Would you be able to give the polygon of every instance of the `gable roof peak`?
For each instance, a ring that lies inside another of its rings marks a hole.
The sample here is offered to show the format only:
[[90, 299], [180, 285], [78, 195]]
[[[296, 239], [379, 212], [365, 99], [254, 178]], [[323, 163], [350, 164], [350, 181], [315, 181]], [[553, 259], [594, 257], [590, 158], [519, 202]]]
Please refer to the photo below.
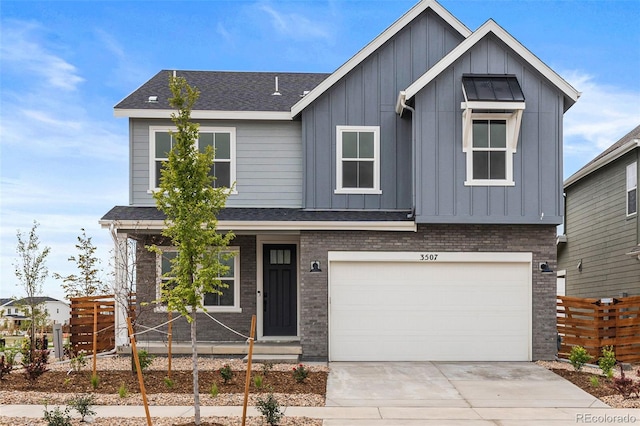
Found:
[[407, 25], [417, 17], [428, 9], [432, 10], [435, 13], [466, 39], [472, 31], [435, 0], [420, 0], [416, 5], [403, 15], [335, 71], [325, 80], [311, 91], [291, 108], [291, 116], [295, 117], [299, 114], [308, 106], [343, 77], [399, 32]]

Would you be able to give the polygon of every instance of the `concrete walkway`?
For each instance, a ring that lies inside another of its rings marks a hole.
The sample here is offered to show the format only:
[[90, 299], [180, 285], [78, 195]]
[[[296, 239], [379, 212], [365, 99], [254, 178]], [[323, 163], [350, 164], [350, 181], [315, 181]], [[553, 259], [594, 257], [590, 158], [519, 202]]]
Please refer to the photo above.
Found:
[[[640, 410], [634, 409], [620, 410], [612, 409], [564, 379], [533, 363], [473, 363], [426, 362], [422, 363], [331, 363], [325, 407], [287, 407], [285, 416], [302, 416], [324, 419], [324, 426], [431, 426], [486, 426], [490, 425], [511, 426], [552, 426], [586, 424], [640, 424]], [[139, 406], [96, 406], [97, 417], [145, 417], [144, 407]], [[0, 416], [42, 418], [43, 406], [16, 405], [0, 407]], [[151, 406], [150, 410], [152, 417], [192, 417], [193, 407]], [[218, 407], [202, 406], [201, 416], [242, 416], [242, 407]], [[255, 407], [249, 407], [248, 416], [260, 416]]]

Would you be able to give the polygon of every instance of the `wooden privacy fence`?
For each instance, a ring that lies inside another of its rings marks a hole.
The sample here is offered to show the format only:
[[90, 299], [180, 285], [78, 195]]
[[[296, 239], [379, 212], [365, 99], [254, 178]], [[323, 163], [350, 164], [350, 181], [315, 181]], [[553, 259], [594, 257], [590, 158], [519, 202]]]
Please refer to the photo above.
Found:
[[640, 361], [640, 296], [605, 299], [579, 298], [564, 296], [558, 296], [557, 307], [557, 327], [560, 340], [559, 357], [568, 358], [571, 348], [578, 345], [584, 347], [596, 360], [602, 355], [602, 348], [609, 346], [613, 347], [618, 361], [627, 362], [635, 362]]
[[[71, 304], [70, 335], [70, 343], [76, 353], [81, 350], [91, 353], [93, 351], [94, 333], [94, 312], [96, 319], [95, 324], [97, 332], [96, 345], [96, 351], [101, 352], [115, 348], [115, 312], [116, 304], [114, 295], [100, 295], [75, 298], [70, 299]], [[135, 312], [135, 295], [131, 294], [129, 302], [130, 312], [130, 316], [133, 316]]]

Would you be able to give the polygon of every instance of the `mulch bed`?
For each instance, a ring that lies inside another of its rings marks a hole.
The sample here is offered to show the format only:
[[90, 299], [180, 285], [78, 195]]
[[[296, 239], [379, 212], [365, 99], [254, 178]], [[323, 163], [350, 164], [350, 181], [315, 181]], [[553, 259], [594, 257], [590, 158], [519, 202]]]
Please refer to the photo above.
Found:
[[[38, 378], [34, 384], [29, 383], [22, 371], [13, 371], [0, 382], [0, 391], [33, 391], [59, 393], [92, 393], [117, 394], [122, 385], [131, 393], [139, 392], [137, 375], [128, 370], [102, 371], [98, 370], [99, 386], [94, 390], [91, 383], [91, 372], [84, 371], [68, 373], [63, 371], [48, 371]], [[262, 374], [253, 372], [250, 387], [252, 393], [264, 393], [315, 394], [324, 395], [326, 391], [327, 372], [310, 372], [307, 378], [301, 383], [296, 382], [291, 372], [271, 371], [264, 376], [262, 388], [258, 389], [254, 386], [253, 377]], [[170, 387], [165, 380], [167, 376], [165, 371], [150, 370], [143, 373], [145, 389], [148, 394], [165, 393], [172, 393], [193, 394], [193, 380], [191, 371], [178, 370], [172, 372], [171, 378], [174, 385]], [[219, 371], [199, 371], [199, 392], [208, 394], [215, 382], [220, 394], [227, 393], [243, 393], [245, 389], [245, 372], [236, 371], [232, 380], [225, 384]]]
[[[551, 369], [551, 371], [576, 385], [588, 393], [598, 398], [601, 398], [606, 396], [617, 395], [617, 393], [610, 385], [611, 379], [601, 376], [597, 376], [593, 374], [585, 372], [562, 369]], [[598, 377], [599, 386], [594, 386], [591, 382], [591, 377]]]

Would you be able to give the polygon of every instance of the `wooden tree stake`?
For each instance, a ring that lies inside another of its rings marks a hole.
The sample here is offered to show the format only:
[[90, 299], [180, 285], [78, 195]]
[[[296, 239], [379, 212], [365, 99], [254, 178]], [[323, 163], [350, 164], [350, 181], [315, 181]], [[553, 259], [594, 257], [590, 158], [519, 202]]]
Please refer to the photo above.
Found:
[[93, 325], [93, 362], [92, 373], [95, 378], [97, 371], [97, 335], [98, 303], [94, 302]]
[[252, 358], [254, 339], [256, 323], [256, 315], [253, 315], [252, 317], [250, 337], [249, 340], [249, 347], [247, 367], [245, 386], [244, 400], [243, 407], [242, 426], [245, 426], [246, 422], [246, 416], [248, 401], [249, 388], [251, 376], [251, 372]]
[[168, 316], [168, 321], [169, 319], [168, 328], [168, 378], [171, 379], [172, 361], [172, 313], [169, 309]]
[[132, 355], [134, 358], [139, 384], [140, 389], [142, 396], [148, 426], [152, 426], [151, 418], [149, 410], [146, 392], [142, 375], [142, 372], [138, 355], [137, 350], [135, 338], [132, 327], [130, 317], [127, 317], [127, 321], [132, 350]]

